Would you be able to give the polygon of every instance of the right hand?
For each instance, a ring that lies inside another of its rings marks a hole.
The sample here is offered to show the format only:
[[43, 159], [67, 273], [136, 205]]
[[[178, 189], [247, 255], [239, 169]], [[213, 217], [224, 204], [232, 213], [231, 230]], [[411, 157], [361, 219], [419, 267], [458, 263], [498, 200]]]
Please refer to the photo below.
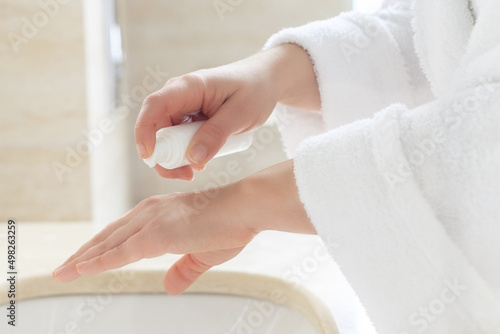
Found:
[[141, 158], [149, 157], [154, 149], [157, 130], [183, 122], [190, 119], [195, 120], [208, 119], [195, 135], [187, 150], [187, 155], [190, 165], [171, 170], [164, 169], [158, 165], [154, 167], [161, 177], [192, 180], [194, 174], [193, 169], [202, 170], [207, 162], [215, 155], [224, 144], [229, 136], [251, 130], [263, 124], [268, 118], [279, 101], [287, 99], [287, 94], [294, 98], [298, 95], [289, 88], [296, 81], [295, 85], [306, 86], [300, 67], [290, 60], [299, 61], [304, 65], [306, 73], [314, 78], [314, 89], [317, 93], [317, 86], [312, 66], [305, 51], [296, 45], [289, 44], [276, 47], [235, 63], [211, 69], [201, 70], [169, 80], [162, 89], [148, 96], [144, 102], [135, 125], [135, 134], [138, 153]]
[[272, 83], [267, 72], [263, 55], [259, 54], [239, 62], [211, 69], [201, 70], [169, 80], [162, 89], [148, 96], [144, 102], [135, 126], [135, 134], [139, 155], [143, 158], [148, 157], [153, 151], [156, 139], [155, 135], [158, 129], [178, 124], [190, 118], [195, 120], [208, 119], [195, 135], [187, 150], [187, 156], [191, 165], [171, 170], [167, 170], [158, 165], [154, 168], [163, 177], [189, 180], [193, 178], [193, 168], [200, 170], [217, 153], [230, 135], [248, 131], [263, 124], [272, 112], [277, 102]]

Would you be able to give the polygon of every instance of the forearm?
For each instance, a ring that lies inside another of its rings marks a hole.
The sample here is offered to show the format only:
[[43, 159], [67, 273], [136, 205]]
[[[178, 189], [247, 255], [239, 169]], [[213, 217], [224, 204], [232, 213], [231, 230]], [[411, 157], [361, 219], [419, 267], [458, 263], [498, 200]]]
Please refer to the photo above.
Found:
[[232, 203], [231, 206], [237, 210], [231, 211], [231, 215], [238, 214], [234, 216], [241, 220], [257, 233], [264, 230], [275, 230], [298, 233], [311, 234], [317, 234], [300, 200], [295, 180], [293, 165], [293, 160], [289, 160], [282, 163], [275, 165], [246, 178], [231, 186], [234, 194], [231, 198]]

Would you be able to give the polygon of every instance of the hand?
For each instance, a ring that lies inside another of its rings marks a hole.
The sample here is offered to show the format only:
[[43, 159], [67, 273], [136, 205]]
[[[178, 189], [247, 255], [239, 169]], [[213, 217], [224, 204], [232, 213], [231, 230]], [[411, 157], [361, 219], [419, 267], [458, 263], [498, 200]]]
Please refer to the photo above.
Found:
[[155, 257], [167, 253], [186, 254], [167, 271], [164, 281], [165, 290], [170, 294], [175, 295], [184, 291], [205, 271], [234, 257], [262, 230], [277, 230], [289, 232], [315, 234], [315, 230], [308, 218], [299, 198], [293, 171], [293, 161], [289, 160], [260, 172], [239, 182], [218, 189], [217, 196], [207, 196], [208, 203], [202, 210], [196, 210], [194, 204], [197, 196], [204, 196], [205, 192], [152, 197], [142, 202], [121, 218], [111, 223], [83, 246], [53, 273], [54, 279], [63, 282], [71, 281], [82, 275], [94, 275], [106, 270], [118, 268], [141, 259]]
[[246, 225], [238, 221], [223, 221], [217, 218], [226, 208], [222, 207], [218, 208], [222, 202], [230, 204], [230, 189], [221, 189], [219, 196], [210, 203], [210, 210], [196, 211], [193, 207], [193, 202], [199, 194], [178, 194], [152, 197], [142, 202], [121, 218], [111, 223], [84, 245], [52, 274], [55, 279], [62, 282], [71, 281], [81, 276], [94, 275], [107, 270], [118, 268], [141, 259], [156, 257], [166, 253], [185, 254], [166, 274], [164, 282], [165, 290], [172, 295], [181, 293], [204, 272], [213, 266], [220, 264], [236, 256], [254, 236], [256, 232]]
[[230, 135], [248, 131], [261, 125], [266, 121], [278, 102], [309, 108], [319, 108], [319, 95], [315, 75], [307, 53], [299, 46], [292, 44], [286, 44], [257, 54], [251, 57], [235, 63], [207, 70], [202, 70], [169, 80], [163, 88], [147, 97], [144, 102], [135, 126], [136, 145], [140, 157], [145, 158], [151, 155], [154, 149], [156, 139], [155, 134], [158, 129], [178, 124], [184, 121], [204, 119], [209, 119], [199, 130], [188, 147], [187, 156], [191, 165], [168, 171], [158, 165], [154, 169], [163, 177], [190, 180], [194, 177], [193, 169], [202, 170], [207, 162], [216, 154]]

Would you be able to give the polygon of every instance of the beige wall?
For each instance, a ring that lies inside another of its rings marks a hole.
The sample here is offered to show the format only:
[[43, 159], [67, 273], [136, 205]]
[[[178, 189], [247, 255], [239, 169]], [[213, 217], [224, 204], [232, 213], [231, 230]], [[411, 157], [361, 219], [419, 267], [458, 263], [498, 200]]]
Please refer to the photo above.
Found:
[[[68, 148], [76, 150], [85, 138], [82, 132], [86, 127], [84, 61], [81, 0], [63, 1], [68, 3], [64, 5], [54, 1], [55, 6], [41, 8], [38, 0], [1, 0], [0, 5], [0, 193], [0, 220], [4, 221], [9, 217], [22, 221], [75, 220], [85, 220], [90, 218], [89, 185], [89, 167], [87, 158], [71, 161], [73, 167], [69, 167], [65, 161]], [[52, 166], [56, 161], [67, 167], [59, 180]]]
[[[94, 180], [94, 192], [105, 191], [101, 197], [118, 199], [109, 203], [104, 200], [98, 211], [116, 212], [110, 208], [129, 207], [152, 194], [191, 190], [235, 180], [284, 159], [278, 134], [270, 127], [260, 132], [252, 150], [243, 154], [214, 161], [204, 173], [198, 174], [195, 183], [162, 180], [136, 156], [133, 135], [133, 124], [140, 105], [137, 99], [144, 92], [143, 79], [153, 68], [169, 74], [165, 79], [198, 69], [220, 65], [245, 57], [259, 50], [270, 35], [284, 27], [301, 25], [312, 20], [330, 17], [346, 6], [331, 0], [292, 0], [288, 1], [244, 0], [193, 0], [179, 1], [157, 0], [117, 0], [119, 20], [122, 25], [124, 50], [126, 55], [125, 78], [121, 85], [121, 93], [134, 99], [128, 117], [116, 124], [118, 128], [98, 147], [118, 153], [100, 156], [101, 162], [110, 166], [105, 173], [91, 166], [84, 150], [89, 142], [83, 133], [87, 130], [88, 115], [86, 110], [84, 32], [81, 0], [48, 0], [41, 2], [53, 4], [42, 9], [39, 0], [1, 0], [0, 6], [0, 219], [15, 218], [22, 221], [75, 220], [91, 220], [91, 179]], [[227, 180], [223, 174], [234, 161], [238, 164], [238, 173], [232, 173]], [[68, 162], [68, 151], [76, 152]], [[118, 171], [126, 174], [116, 180]], [[96, 120], [107, 116], [92, 115]], [[102, 184], [102, 188], [96, 188], [95, 183]]]
[[[197, 69], [217, 66], [246, 57], [259, 50], [270, 35], [285, 27], [301, 25], [313, 20], [332, 17], [342, 9], [346, 9], [348, 1], [316, 0], [251, 0], [169, 1], [147, 0], [142, 1], [126, 0], [118, 0], [119, 19], [123, 28], [123, 40], [127, 63], [125, 92], [130, 92], [134, 86], [140, 85], [147, 66], [159, 67], [171, 77], [180, 75]], [[195, 182], [191, 183], [161, 179], [137, 157], [132, 133], [134, 116], [130, 124], [127, 145], [130, 149], [132, 204], [154, 194], [201, 189], [207, 186], [220, 183], [214, 175], [218, 172], [221, 180], [225, 180], [223, 171], [228, 170], [227, 165], [235, 161], [240, 168], [238, 173], [229, 174], [231, 182], [284, 159], [279, 136], [273, 128], [264, 129], [251, 152], [215, 160], [209, 164], [206, 171], [197, 174]], [[214, 5], [218, 4], [227, 11], [218, 13]]]

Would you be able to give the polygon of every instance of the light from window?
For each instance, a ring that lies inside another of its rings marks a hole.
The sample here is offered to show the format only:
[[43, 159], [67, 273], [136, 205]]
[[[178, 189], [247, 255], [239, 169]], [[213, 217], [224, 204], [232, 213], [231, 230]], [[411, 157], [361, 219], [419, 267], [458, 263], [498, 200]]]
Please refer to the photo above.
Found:
[[382, 4], [383, 0], [353, 0], [353, 9], [358, 11], [365, 12], [373, 12], [380, 8], [381, 4]]

